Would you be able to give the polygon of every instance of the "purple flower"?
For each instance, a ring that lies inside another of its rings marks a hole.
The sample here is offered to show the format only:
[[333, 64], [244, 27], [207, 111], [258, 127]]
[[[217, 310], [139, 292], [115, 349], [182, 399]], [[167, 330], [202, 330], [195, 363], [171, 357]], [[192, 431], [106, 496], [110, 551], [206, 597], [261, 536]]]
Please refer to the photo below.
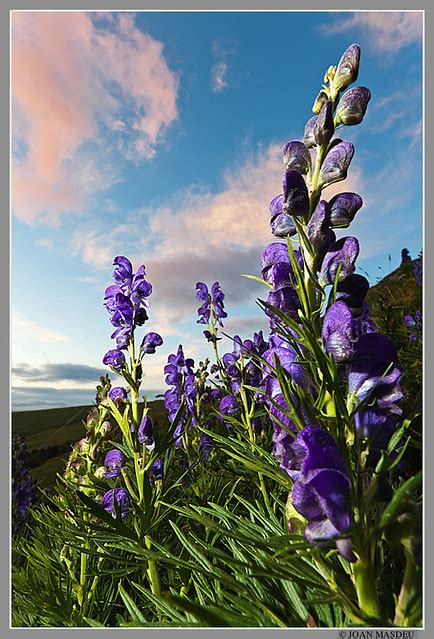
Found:
[[360, 60], [360, 47], [356, 44], [352, 44], [343, 54], [337, 66], [337, 68], [333, 78], [333, 86], [336, 90], [340, 90], [344, 89], [357, 80]]
[[118, 477], [121, 473], [121, 468], [125, 465], [126, 461], [125, 455], [121, 451], [117, 449], [111, 449], [107, 454], [105, 458], [104, 464], [108, 470], [105, 473], [105, 477], [109, 478], [113, 478]]
[[335, 242], [336, 238], [335, 233], [330, 228], [329, 217], [330, 219], [329, 206], [325, 200], [321, 200], [318, 204], [310, 219], [307, 229], [308, 238], [311, 244], [315, 249], [317, 256], [321, 259], [328, 248]]
[[296, 234], [296, 227], [294, 222], [292, 218], [289, 214], [285, 213], [281, 213], [272, 219], [270, 224], [272, 233], [275, 237], [285, 237], [289, 235], [290, 237]]
[[283, 211], [293, 216], [303, 216], [309, 211], [309, 193], [305, 182], [300, 172], [294, 169], [290, 169], [284, 173], [283, 182]]
[[[286, 287], [278, 290], [269, 292], [267, 298], [267, 304], [276, 308], [285, 313], [293, 319], [298, 320], [298, 311], [301, 307], [299, 298], [296, 291], [291, 287]], [[268, 308], [264, 312], [273, 319], [278, 319], [278, 317], [272, 309]]]
[[354, 152], [354, 147], [352, 143], [348, 141], [341, 141], [329, 150], [321, 167], [320, 174], [322, 185], [325, 186], [343, 180], [347, 177], [347, 171], [351, 162]]
[[324, 349], [327, 354], [332, 355], [337, 363], [348, 362], [353, 356], [355, 352], [355, 346], [360, 334], [360, 322], [354, 317], [352, 312], [345, 302], [341, 301], [337, 301], [328, 308], [323, 321], [322, 336]]
[[126, 257], [122, 256], [118, 256], [113, 259], [113, 264], [115, 267], [112, 275], [113, 279], [116, 283], [124, 292], [129, 290], [131, 286], [133, 273], [132, 265], [130, 261]]
[[120, 510], [121, 518], [125, 518], [129, 514], [131, 507], [129, 496], [125, 489], [121, 488], [113, 488], [106, 492], [101, 499], [100, 506], [114, 517], [116, 517], [115, 504], [116, 503]]
[[219, 411], [224, 415], [228, 415], [232, 416], [236, 414], [239, 410], [239, 405], [236, 399], [232, 395], [227, 395], [220, 400], [219, 407]]
[[215, 281], [211, 288], [211, 293], [209, 293], [207, 285], [199, 281], [196, 285], [196, 298], [203, 302], [198, 311], [199, 318], [196, 323], [204, 324], [209, 322], [212, 314], [213, 318], [223, 327], [222, 319], [226, 318], [227, 314], [225, 310], [223, 301], [225, 296], [218, 281]]
[[361, 302], [363, 301], [367, 294], [369, 289], [369, 283], [367, 279], [363, 276], [358, 274], [354, 274], [339, 282], [337, 286], [337, 299], [340, 294], [345, 295], [350, 295], [356, 298]]
[[144, 353], [149, 354], [155, 353], [157, 347], [163, 344], [163, 340], [161, 336], [154, 332], [148, 332], [144, 337], [141, 344], [141, 348]]
[[375, 398], [377, 407], [381, 409], [388, 409], [398, 414], [402, 411], [395, 405], [403, 396], [400, 384], [401, 371], [397, 365], [397, 353], [395, 347], [389, 338], [384, 335], [372, 332], [360, 336], [356, 346], [354, 357], [348, 369], [348, 389], [355, 399], [361, 402], [369, 396], [371, 403]]
[[292, 504], [297, 511], [308, 520], [305, 533], [307, 540], [313, 543], [322, 543], [333, 539], [350, 529], [350, 483], [347, 470], [339, 449], [331, 435], [323, 429], [313, 425], [308, 425], [298, 434], [297, 439], [290, 442], [287, 448], [287, 465], [285, 470], [294, 481], [292, 496]]
[[117, 349], [113, 349], [108, 351], [104, 356], [102, 361], [106, 365], [108, 365], [115, 369], [115, 370], [120, 371], [124, 368], [125, 364], [125, 357], [122, 351]]
[[334, 131], [333, 108], [331, 100], [327, 100], [323, 103], [314, 127], [314, 135], [316, 144], [320, 146], [327, 146], [333, 135]]
[[332, 198], [329, 203], [330, 214], [329, 219], [331, 228], [344, 228], [348, 227], [357, 212], [361, 207], [363, 203], [362, 199], [358, 194], [350, 192], [342, 192]]
[[336, 124], [355, 125], [361, 123], [366, 112], [367, 106], [371, 98], [371, 93], [369, 89], [365, 87], [356, 87], [347, 91], [340, 100], [336, 112]]
[[280, 242], [272, 242], [266, 246], [262, 253], [261, 259], [262, 263], [262, 271], [264, 272], [265, 269], [279, 262], [285, 262], [290, 264], [290, 261], [287, 244]]
[[168, 359], [168, 363], [164, 368], [166, 383], [172, 387], [164, 393], [165, 401], [165, 406], [168, 411], [169, 420], [172, 424], [183, 400], [185, 400], [185, 411], [180, 420], [174, 432], [175, 445], [179, 448], [182, 444], [182, 438], [187, 420], [190, 418], [192, 423], [196, 424], [197, 419], [195, 401], [197, 391], [195, 385], [195, 375], [193, 370], [194, 360], [190, 358], [185, 358], [182, 345], [179, 345], [177, 353], [169, 355]]
[[329, 248], [323, 260], [320, 273], [322, 281], [326, 284], [333, 284], [340, 265], [338, 280], [340, 283], [353, 274], [355, 269], [355, 264], [359, 251], [359, 245], [358, 241], [355, 237], [349, 236], [340, 239]]
[[150, 469], [149, 474], [150, 485], [153, 486], [155, 485], [156, 481], [162, 481], [164, 476], [163, 467], [163, 459], [157, 459], [152, 465]]
[[281, 366], [292, 378], [294, 382], [302, 387], [306, 387], [307, 379], [303, 366], [296, 361], [297, 355], [292, 346], [286, 341], [276, 335], [273, 335], [273, 340], [270, 344], [270, 348], [264, 352], [262, 356], [263, 360], [262, 365], [263, 382], [265, 386], [266, 395], [273, 397], [281, 393], [280, 385], [276, 377], [276, 357]]
[[201, 455], [205, 462], [207, 462], [209, 458], [210, 453], [214, 448], [214, 442], [211, 436], [203, 432], [202, 432], [200, 436], [199, 447], [199, 454]]
[[374, 407], [361, 408], [355, 415], [355, 426], [357, 434], [360, 439], [368, 441], [370, 449], [374, 454], [374, 458], [378, 457], [379, 451], [387, 448], [388, 443], [396, 427], [397, 421], [397, 415], [388, 411], [379, 409]]
[[294, 169], [305, 175], [310, 171], [312, 162], [310, 154], [307, 147], [303, 142], [297, 140], [293, 140], [286, 143], [282, 149], [285, 171], [292, 169]]
[[139, 427], [137, 435], [139, 443], [145, 445], [148, 450], [153, 450], [155, 447], [155, 441], [153, 437], [153, 423], [151, 417], [145, 413], [142, 418]]
[[108, 397], [114, 402], [117, 407], [121, 407], [127, 400], [127, 393], [124, 388], [120, 387], [112, 387], [108, 394]]

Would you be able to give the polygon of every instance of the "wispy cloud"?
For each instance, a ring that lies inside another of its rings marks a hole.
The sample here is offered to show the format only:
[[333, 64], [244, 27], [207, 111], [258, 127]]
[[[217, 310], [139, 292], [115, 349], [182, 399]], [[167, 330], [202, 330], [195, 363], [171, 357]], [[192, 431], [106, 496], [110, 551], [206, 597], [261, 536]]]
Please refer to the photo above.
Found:
[[165, 62], [162, 44], [137, 28], [132, 13], [103, 17], [83, 12], [13, 12], [12, 17], [12, 80], [14, 156], [12, 180], [13, 205], [15, 214], [26, 222], [33, 223], [42, 220], [48, 223], [56, 223], [62, 213], [82, 211], [91, 196], [109, 188], [123, 177], [112, 159], [112, 153], [116, 148], [129, 160], [136, 162], [153, 157], [166, 129], [178, 116], [177, 103], [178, 79]]
[[401, 49], [412, 44], [422, 44], [422, 37], [423, 15], [422, 11], [362, 11], [348, 14], [344, 17], [339, 16], [321, 27], [323, 32], [329, 35], [354, 31], [367, 34], [371, 44], [379, 52], [390, 54], [398, 54]]
[[12, 367], [12, 376], [27, 380], [31, 380], [34, 382], [53, 382], [70, 381], [91, 382], [96, 383], [101, 375], [105, 374], [104, 368], [98, 368], [86, 365], [69, 363], [47, 363], [38, 367], [32, 367], [25, 363], [19, 363]]
[[227, 88], [228, 84], [226, 78], [228, 70], [228, 63], [225, 61], [219, 61], [212, 66], [211, 73], [211, 88], [212, 92], [216, 93], [223, 92]]
[[12, 313], [11, 323], [13, 340], [23, 339], [33, 339], [37, 336], [38, 341], [47, 342], [66, 342], [69, 338], [63, 334], [53, 330], [42, 327], [28, 318], [13, 310]]

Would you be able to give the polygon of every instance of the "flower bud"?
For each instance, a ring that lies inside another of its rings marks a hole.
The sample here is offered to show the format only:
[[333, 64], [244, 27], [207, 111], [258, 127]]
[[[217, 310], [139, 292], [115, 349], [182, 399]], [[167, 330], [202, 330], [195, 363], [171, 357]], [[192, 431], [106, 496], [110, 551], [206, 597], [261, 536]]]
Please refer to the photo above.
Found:
[[332, 81], [334, 90], [338, 91], [344, 89], [357, 80], [360, 60], [360, 47], [356, 44], [352, 44], [343, 54], [337, 66], [337, 68]]
[[347, 228], [354, 218], [356, 213], [361, 207], [363, 203], [362, 199], [358, 194], [350, 192], [342, 192], [333, 197], [329, 202], [330, 212], [330, 226], [333, 228]]
[[313, 113], [318, 114], [319, 114], [323, 105], [328, 99], [327, 93], [323, 90], [320, 90], [320, 91], [315, 99], [312, 109]]
[[361, 123], [366, 112], [367, 106], [371, 98], [371, 93], [369, 89], [365, 87], [356, 87], [347, 91], [340, 100], [336, 112], [336, 124], [355, 125]]
[[283, 192], [284, 198], [283, 211], [294, 216], [301, 216], [306, 214], [309, 209], [309, 193], [305, 182], [300, 172], [291, 168], [290, 170], [285, 172], [283, 180]]
[[314, 127], [314, 137], [317, 145], [322, 146], [327, 146], [331, 139], [334, 132], [333, 109], [331, 100], [327, 100], [322, 107]]
[[354, 154], [354, 147], [352, 143], [348, 141], [342, 141], [334, 146], [328, 153], [320, 170], [320, 177], [323, 187], [342, 180], [346, 178], [348, 169]]
[[282, 149], [285, 171], [292, 169], [294, 169], [305, 175], [311, 170], [311, 156], [305, 144], [298, 140], [293, 140], [286, 143]]
[[307, 148], [313, 148], [316, 144], [314, 134], [314, 130], [318, 117], [319, 116], [312, 116], [307, 123], [304, 130], [304, 136], [303, 141]]

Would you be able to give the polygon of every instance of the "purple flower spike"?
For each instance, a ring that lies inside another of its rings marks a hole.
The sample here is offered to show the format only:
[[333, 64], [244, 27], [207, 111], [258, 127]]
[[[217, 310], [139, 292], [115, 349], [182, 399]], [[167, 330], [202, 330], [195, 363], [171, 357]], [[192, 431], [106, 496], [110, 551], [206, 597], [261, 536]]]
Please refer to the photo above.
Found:
[[303, 142], [307, 148], [313, 148], [316, 144], [314, 132], [317, 120], [319, 119], [317, 115], [309, 119], [305, 127], [304, 131], [304, 135]]
[[125, 357], [122, 351], [115, 349], [108, 351], [104, 356], [102, 361], [106, 365], [108, 365], [120, 372], [125, 365]]
[[312, 162], [310, 154], [307, 147], [303, 142], [297, 140], [293, 140], [286, 143], [282, 149], [285, 172], [291, 169], [295, 169], [305, 176], [311, 169], [311, 164]]
[[289, 235], [290, 237], [294, 236], [297, 232], [295, 224], [293, 220], [289, 214], [285, 213], [280, 213], [282, 214], [276, 216], [271, 222], [271, 230], [273, 235], [277, 237], [285, 237]]
[[333, 87], [337, 90], [342, 90], [357, 80], [360, 60], [360, 47], [356, 44], [352, 44], [343, 54], [338, 64], [333, 80]]
[[333, 197], [329, 202], [330, 214], [330, 226], [333, 228], [347, 228], [354, 218], [356, 213], [361, 207], [363, 203], [362, 199], [358, 194], [349, 192], [342, 192]]
[[141, 348], [143, 352], [147, 354], [151, 354], [155, 353], [157, 347], [163, 344], [163, 340], [161, 336], [154, 332], [148, 332], [144, 337], [142, 341]]
[[144, 445], [149, 450], [153, 450], [155, 447], [155, 441], [153, 437], [153, 423], [151, 418], [147, 415], [143, 415], [138, 431], [137, 435], [139, 443]]
[[121, 515], [121, 518], [125, 518], [129, 514], [131, 507], [129, 496], [127, 492], [122, 488], [113, 488], [106, 492], [103, 496], [100, 502], [100, 506], [114, 517], [116, 517], [115, 502], [119, 507]]
[[124, 388], [120, 387], [114, 387], [109, 391], [108, 395], [110, 399], [114, 402], [117, 407], [121, 407], [127, 400], [127, 394]]
[[320, 172], [320, 176], [323, 187], [342, 180], [344, 180], [347, 176], [347, 171], [348, 169], [354, 154], [354, 147], [352, 143], [348, 141], [341, 141], [330, 149], [322, 165]]
[[349, 361], [354, 356], [355, 346], [360, 334], [360, 324], [354, 316], [347, 304], [342, 301], [337, 301], [328, 309], [324, 318], [322, 332], [322, 338], [325, 352], [333, 356], [336, 362], [340, 363]]
[[340, 239], [329, 248], [323, 260], [321, 268], [321, 278], [324, 283], [332, 285], [334, 282], [339, 265], [340, 267], [338, 281], [341, 282], [353, 274], [355, 269], [355, 262], [359, 253], [359, 245], [358, 241], [355, 237], [349, 236]]
[[108, 452], [105, 458], [104, 464], [108, 470], [105, 473], [105, 477], [109, 478], [113, 478], [118, 477], [121, 473], [121, 469], [125, 464], [126, 460], [125, 456], [121, 451], [117, 449], [113, 449]]
[[308, 238], [312, 246], [316, 249], [316, 253], [319, 258], [322, 258], [325, 252], [336, 240], [336, 236], [329, 226], [329, 208], [328, 204], [325, 200], [321, 200], [318, 204], [310, 219], [307, 229]]
[[367, 106], [371, 98], [371, 93], [369, 89], [365, 87], [356, 87], [349, 90], [344, 94], [339, 102], [336, 112], [336, 124], [355, 125], [361, 123], [366, 112]]
[[283, 189], [284, 201], [283, 208], [284, 212], [288, 213], [294, 216], [301, 216], [306, 214], [309, 209], [309, 193], [305, 182], [300, 172], [293, 169], [291, 169], [285, 172], [283, 180]]
[[327, 146], [333, 136], [334, 130], [333, 109], [331, 100], [327, 100], [323, 104], [314, 128], [314, 135], [316, 144], [322, 146]]

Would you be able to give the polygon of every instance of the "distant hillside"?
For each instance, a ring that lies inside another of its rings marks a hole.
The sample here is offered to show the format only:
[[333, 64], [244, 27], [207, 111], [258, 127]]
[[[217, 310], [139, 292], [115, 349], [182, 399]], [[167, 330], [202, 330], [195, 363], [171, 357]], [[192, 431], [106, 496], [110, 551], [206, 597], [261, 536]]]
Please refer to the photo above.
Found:
[[[30, 411], [18, 411], [12, 413], [12, 434], [24, 436], [30, 451], [29, 464], [33, 476], [41, 487], [48, 487], [53, 485], [57, 472], [61, 472], [69, 455], [72, 445], [85, 436], [86, 429], [82, 422], [86, 422], [86, 417], [92, 406], [87, 406], [36, 410]], [[162, 428], [166, 422], [166, 415], [163, 400], [156, 400], [148, 403], [155, 428]]]

